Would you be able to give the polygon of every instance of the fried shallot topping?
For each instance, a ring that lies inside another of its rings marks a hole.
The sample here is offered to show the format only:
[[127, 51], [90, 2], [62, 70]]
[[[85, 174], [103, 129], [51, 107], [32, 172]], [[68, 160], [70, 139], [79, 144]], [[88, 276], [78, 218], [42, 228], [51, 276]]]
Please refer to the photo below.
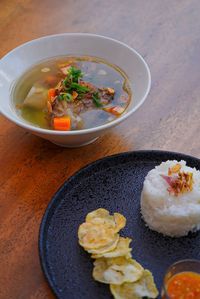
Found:
[[162, 175], [160, 176], [167, 182], [169, 186], [167, 190], [168, 190], [169, 194], [174, 193], [174, 196], [177, 197], [180, 193], [183, 194], [186, 192], [189, 192], [193, 190], [193, 186], [192, 186], [194, 183], [193, 177], [193, 173], [185, 173], [183, 170], [181, 173], [181, 167], [182, 167], [179, 163], [168, 169], [168, 176]]

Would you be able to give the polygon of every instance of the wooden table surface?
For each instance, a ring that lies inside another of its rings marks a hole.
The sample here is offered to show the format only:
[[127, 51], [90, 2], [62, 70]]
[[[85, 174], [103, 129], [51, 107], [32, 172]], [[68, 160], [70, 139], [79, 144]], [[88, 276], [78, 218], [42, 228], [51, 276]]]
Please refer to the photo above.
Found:
[[176, 151], [200, 157], [199, 125], [200, 97], [200, 37], [199, 33], [200, 25], [200, 0], [194, 0], [109, 0], [33, 0], [0, 0], [0, 57], [19, 45], [30, 40], [46, 35], [67, 32], [86, 32], [104, 35], [121, 40], [137, 50], [145, 59], [150, 67], [152, 78], [152, 88], [146, 101], [139, 110], [126, 121], [102, 136], [93, 144], [80, 148], [71, 149], [61, 148], [37, 137], [25, 132], [0, 115], [0, 170], [1, 174], [0, 205], [0, 298], [54, 298], [41, 270], [38, 253], [38, 236], [39, 228], [43, 214], [51, 198], [58, 188], [74, 173], [82, 167], [104, 156], [127, 151], [150, 149], [158, 149]]

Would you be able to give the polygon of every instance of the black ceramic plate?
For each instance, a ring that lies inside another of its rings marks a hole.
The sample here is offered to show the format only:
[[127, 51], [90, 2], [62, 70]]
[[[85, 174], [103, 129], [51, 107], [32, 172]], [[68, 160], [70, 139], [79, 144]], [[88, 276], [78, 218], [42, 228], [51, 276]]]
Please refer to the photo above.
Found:
[[92, 277], [93, 261], [88, 254], [79, 246], [77, 236], [78, 227], [84, 220], [87, 213], [100, 207], [108, 210], [112, 213], [117, 212], [121, 213], [126, 217], [127, 221], [126, 227], [120, 233], [121, 235], [132, 238], [133, 258], [143, 265], [143, 267], [152, 271], [157, 286], [160, 290], [164, 273], [169, 265], [178, 260], [182, 259], [193, 258], [200, 259], [200, 252], [199, 248], [200, 240], [200, 233], [191, 233], [187, 237], [177, 238], [164, 237], [164, 236], [147, 228], [140, 214], [140, 198], [143, 182], [147, 172], [163, 161], [175, 159], [178, 160], [185, 159], [188, 165], [200, 169], [200, 160], [186, 155], [175, 153], [159, 151], [134, 151], [120, 154], [103, 158], [81, 169], [65, 182], [52, 199], [49, 204], [43, 218], [40, 230], [39, 239], [39, 250], [42, 267], [46, 277], [53, 291], [58, 298], [77, 299], [100, 299], [113, 298], [109, 290], [109, 286], [105, 284], [96, 282]]

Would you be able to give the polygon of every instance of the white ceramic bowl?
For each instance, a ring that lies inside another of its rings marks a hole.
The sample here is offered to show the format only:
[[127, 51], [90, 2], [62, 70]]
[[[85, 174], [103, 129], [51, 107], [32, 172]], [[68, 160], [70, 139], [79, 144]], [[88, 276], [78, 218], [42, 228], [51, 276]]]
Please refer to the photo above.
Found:
[[[43, 37], [26, 43], [16, 48], [3, 57], [0, 61], [0, 92], [1, 96], [0, 103], [0, 112], [7, 118], [19, 126], [36, 135], [62, 146], [71, 147], [75, 147], [85, 145], [90, 143], [97, 139], [100, 135], [110, 128], [115, 126], [126, 119], [142, 105], [146, 98], [150, 88], [151, 80], [149, 68], [143, 58], [134, 50], [125, 44], [116, 40], [107, 37], [90, 34], [76, 33], [74, 34], [60, 34]], [[127, 75], [130, 81], [133, 95], [130, 103], [125, 113], [115, 120], [109, 123], [93, 128], [75, 131], [66, 131], [68, 132], [50, 130], [39, 128], [31, 125], [19, 117], [16, 113], [13, 105], [11, 99], [12, 88], [19, 77], [28, 69], [42, 60], [46, 60], [52, 57], [64, 55], [85, 56], [92, 56], [100, 58], [108, 62], [121, 68]]]

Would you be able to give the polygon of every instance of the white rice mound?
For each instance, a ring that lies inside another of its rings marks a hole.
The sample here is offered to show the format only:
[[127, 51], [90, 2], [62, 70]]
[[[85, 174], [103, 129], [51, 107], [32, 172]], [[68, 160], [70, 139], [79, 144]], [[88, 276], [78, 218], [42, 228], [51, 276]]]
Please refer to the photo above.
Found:
[[[182, 160], [179, 162], [175, 160], [169, 161], [163, 162], [158, 166], [157, 166], [148, 173], [145, 179], [141, 196], [141, 211], [143, 218], [149, 227], [151, 229], [168, 236], [174, 237], [178, 237], [187, 235], [189, 231], [195, 231], [200, 229], [200, 171], [190, 167], [186, 166], [186, 162]], [[175, 198], [174, 193], [169, 194], [167, 190], [169, 186], [167, 182], [160, 175], [168, 176], [168, 169], [172, 167], [177, 163], [182, 165], [181, 171], [193, 173], [193, 178], [194, 182], [192, 191], [187, 191], [183, 194], [179, 194]]]

